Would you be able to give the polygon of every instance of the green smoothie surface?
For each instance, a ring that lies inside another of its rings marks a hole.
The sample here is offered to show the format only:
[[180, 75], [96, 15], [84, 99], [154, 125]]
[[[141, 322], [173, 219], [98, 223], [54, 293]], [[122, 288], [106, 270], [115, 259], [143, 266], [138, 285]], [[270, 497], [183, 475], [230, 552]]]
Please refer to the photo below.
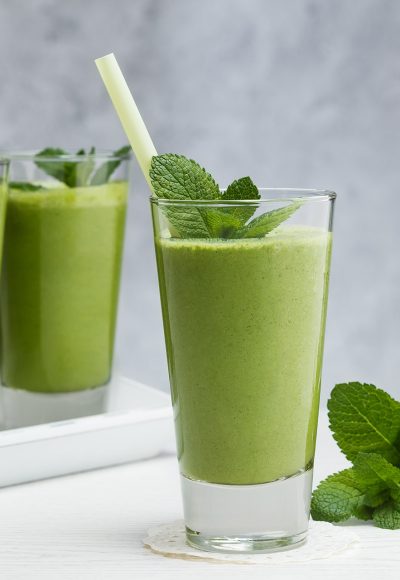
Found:
[[156, 240], [156, 245], [164, 323], [181, 472], [189, 478], [223, 484], [259, 484], [290, 476], [310, 467], [313, 460], [318, 407], [331, 240], [331, 233], [317, 228], [282, 225], [263, 238], [230, 240], [163, 238]]

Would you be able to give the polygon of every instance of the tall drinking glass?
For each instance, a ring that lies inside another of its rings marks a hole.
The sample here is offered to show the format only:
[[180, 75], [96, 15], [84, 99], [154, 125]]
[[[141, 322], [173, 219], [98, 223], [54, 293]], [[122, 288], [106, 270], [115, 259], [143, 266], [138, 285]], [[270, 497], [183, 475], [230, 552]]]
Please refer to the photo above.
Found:
[[[173, 404], [187, 538], [189, 543], [204, 550], [263, 551], [302, 543], [307, 535], [317, 425], [331, 246], [332, 213], [335, 194], [328, 191], [271, 189], [260, 189], [260, 201], [173, 201], [151, 197], [155, 243], [168, 363]], [[217, 209], [224, 212], [247, 212], [254, 217], [292, 203], [298, 206], [292, 217], [265, 236], [236, 239], [178, 238], [167, 218], [173, 211], [183, 216]]]
[[114, 339], [128, 189], [127, 171], [129, 156], [119, 157], [109, 151], [90, 155], [41, 155], [40, 160], [35, 153], [11, 154], [9, 197], [4, 240], [4, 255], [0, 304], [1, 326], [1, 375], [6, 428], [16, 427], [98, 413], [104, 410], [112, 369]]

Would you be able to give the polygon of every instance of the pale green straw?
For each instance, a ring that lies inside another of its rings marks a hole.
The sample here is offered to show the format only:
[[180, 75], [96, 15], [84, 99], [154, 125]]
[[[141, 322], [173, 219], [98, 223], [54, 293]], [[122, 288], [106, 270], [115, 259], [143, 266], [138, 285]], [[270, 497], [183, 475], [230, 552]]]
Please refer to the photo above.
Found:
[[153, 191], [149, 173], [152, 157], [157, 155], [156, 150], [124, 77], [113, 53], [95, 60], [96, 65], [116, 111], [134, 153], [150, 188]]

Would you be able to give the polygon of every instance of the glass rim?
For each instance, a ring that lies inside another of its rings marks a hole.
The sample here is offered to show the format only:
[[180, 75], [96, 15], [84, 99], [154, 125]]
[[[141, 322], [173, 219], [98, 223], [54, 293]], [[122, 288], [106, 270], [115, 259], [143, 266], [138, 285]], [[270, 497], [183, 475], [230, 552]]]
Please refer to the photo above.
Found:
[[[39, 160], [48, 162], [65, 161], [83, 161], [90, 157], [94, 159], [114, 161], [119, 160], [125, 161], [132, 158], [131, 151], [123, 155], [116, 155], [112, 150], [104, 149], [100, 149], [91, 154], [88, 152], [84, 155], [79, 155], [72, 153], [61, 154], [54, 156], [41, 156]], [[34, 150], [27, 149], [29, 150], [0, 150], [0, 160], [3, 159], [9, 162], [13, 160], [20, 161], [32, 161], [41, 150], [41, 149]]]
[[[266, 188], [257, 188], [261, 195], [261, 199], [236, 199], [232, 200], [214, 199], [176, 199], [160, 198], [154, 195], [150, 196], [150, 203], [159, 206], [197, 206], [251, 206], [263, 204], [290, 202], [311, 202], [334, 201], [338, 195], [332, 190], [325, 189], [291, 188], [275, 188], [270, 187]], [[269, 193], [276, 193], [281, 194], [267, 197]], [[227, 189], [220, 189], [222, 194]]]

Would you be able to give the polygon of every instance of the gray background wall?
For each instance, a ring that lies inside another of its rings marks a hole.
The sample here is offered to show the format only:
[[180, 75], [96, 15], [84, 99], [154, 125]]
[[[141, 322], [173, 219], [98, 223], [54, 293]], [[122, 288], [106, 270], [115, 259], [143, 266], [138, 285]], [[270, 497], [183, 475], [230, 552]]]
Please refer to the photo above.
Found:
[[[159, 151], [181, 152], [200, 161], [224, 184], [238, 176], [250, 174], [260, 185], [334, 188], [339, 194], [325, 357], [324, 390], [327, 394], [335, 382], [356, 379], [374, 382], [399, 396], [400, 309], [399, 304], [400, 270], [400, 160], [400, 2], [393, 0], [72, 0], [62, 2], [55, 0], [0, 0], [0, 147], [25, 148], [51, 145], [117, 147], [126, 141], [93, 63], [93, 58], [115, 51]], [[168, 385], [148, 205], [146, 184], [135, 166], [126, 249], [118, 339], [119, 365], [126, 373], [165, 389]]]

